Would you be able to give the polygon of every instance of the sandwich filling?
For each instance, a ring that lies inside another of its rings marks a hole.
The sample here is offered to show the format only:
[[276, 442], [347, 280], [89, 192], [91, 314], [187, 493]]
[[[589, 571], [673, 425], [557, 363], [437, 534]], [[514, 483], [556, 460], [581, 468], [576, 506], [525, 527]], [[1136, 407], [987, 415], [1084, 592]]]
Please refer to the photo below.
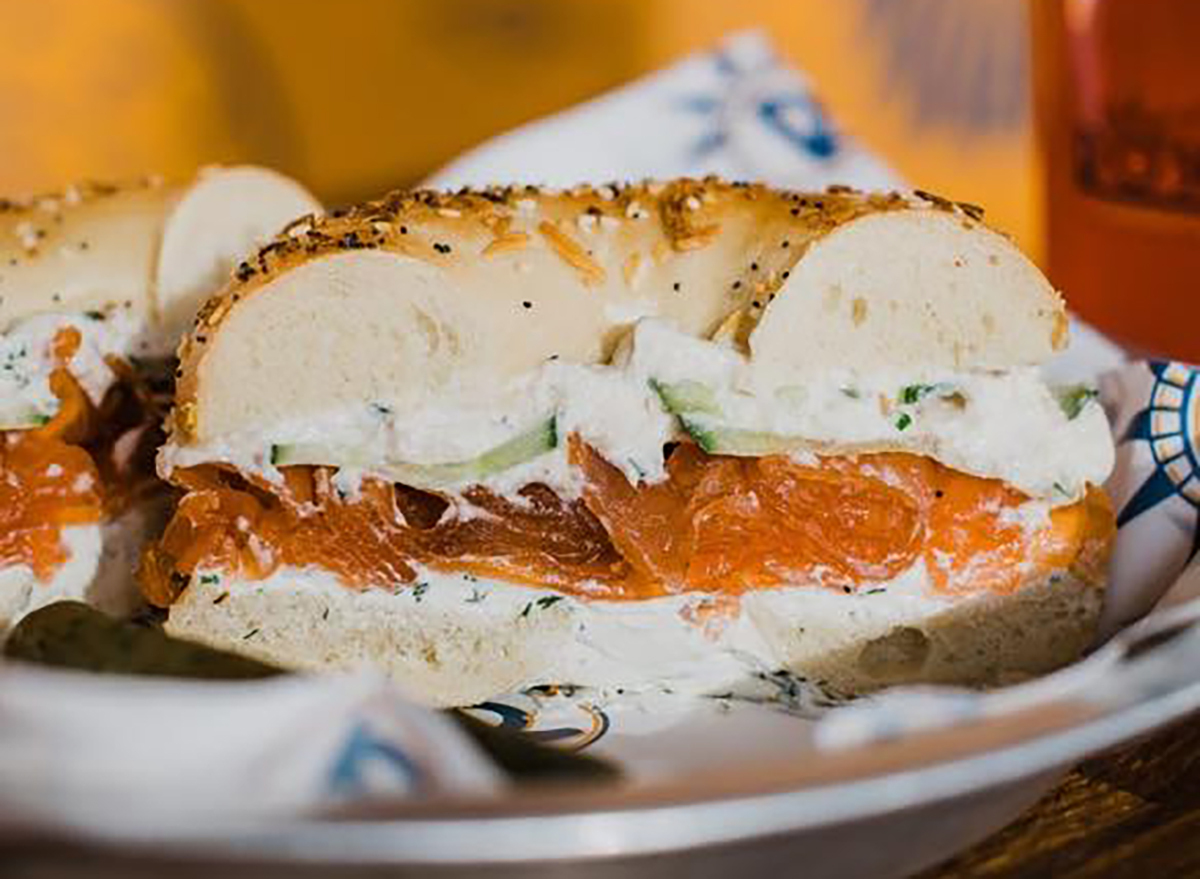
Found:
[[1005, 595], [1058, 570], [1099, 583], [1114, 522], [1106, 498], [1096, 488], [1113, 464], [1107, 422], [1087, 389], [1050, 390], [1032, 369], [991, 372], [764, 374], [732, 347], [683, 335], [657, 320], [641, 320], [609, 366], [552, 363], [513, 386], [417, 412], [398, 395], [202, 445], [167, 446], [159, 458], [162, 472], [187, 491], [161, 542], [142, 560], [142, 588], [151, 602], [168, 607], [199, 571], [222, 570], [236, 579], [262, 580], [283, 569], [323, 569], [351, 588], [397, 589], [418, 581], [418, 570], [471, 574], [592, 599], [635, 600], [692, 592], [729, 595], [799, 585], [848, 592], [868, 591], [921, 567], [929, 590], [948, 595], [981, 590]]
[[144, 368], [136, 368], [122, 357], [134, 327], [122, 309], [81, 315], [43, 315], [27, 320], [0, 338], [0, 568], [26, 566], [41, 582], [49, 582], [71, 555], [62, 531], [68, 526], [94, 524], [113, 518], [154, 488], [153, 450], [161, 438], [160, 424], [166, 387], [156, 384]]

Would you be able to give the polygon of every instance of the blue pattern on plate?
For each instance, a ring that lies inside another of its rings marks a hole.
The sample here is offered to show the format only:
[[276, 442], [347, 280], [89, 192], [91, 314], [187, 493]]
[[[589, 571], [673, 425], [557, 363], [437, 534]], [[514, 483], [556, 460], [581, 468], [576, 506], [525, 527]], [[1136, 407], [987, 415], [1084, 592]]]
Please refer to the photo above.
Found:
[[[1155, 467], [1119, 513], [1116, 523], [1121, 526], [1174, 497], [1181, 498], [1194, 509], [1200, 509], [1200, 422], [1200, 396], [1197, 392], [1198, 371], [1190, 366], [1172, 361], [1151, 361], [1148, 365], [1155, 378], [1147, 405], [1133, 418], [1122, 442], [1148, 442]], [[1193, 536], [1189, 560], [1200, 550], [1200, 519], [1193, 521]]]
[[609, 715], [592, 701], [591, 697], [580, 698], [574, 687], [542, 686], [524, 692], [480, 703], [467, 710], [475, 716], [488, 722], [497, 717], [500, 727], [523, 731], [531, 738], [544, 743], [554, 743], [576, 751], [594, 744], [607, 733], [611, 725]]
[[365, 723], [360, 722], [353, 727], [339, 750], [330, 770], [327, 784], [330, 794], [349, 799], [364, 796], [379, 788], [378, 778], [386, 779], [385, 787], [389, 792], [398, 789], [417, 791], [425, 780], [424, 770], [391, 740], [373, 734]]

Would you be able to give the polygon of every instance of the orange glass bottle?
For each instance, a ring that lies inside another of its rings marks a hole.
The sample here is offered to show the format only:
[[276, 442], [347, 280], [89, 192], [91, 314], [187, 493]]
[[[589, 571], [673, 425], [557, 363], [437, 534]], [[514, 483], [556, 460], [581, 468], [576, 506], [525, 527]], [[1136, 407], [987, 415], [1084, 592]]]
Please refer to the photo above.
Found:
[[1048, 273], [1080, 314], [1116, 340], [1142, 354], [1165, 355], [1200, 363], [1200, 3], [1195, 0], [1031, 0], [1037, 129], [1045, 180]]

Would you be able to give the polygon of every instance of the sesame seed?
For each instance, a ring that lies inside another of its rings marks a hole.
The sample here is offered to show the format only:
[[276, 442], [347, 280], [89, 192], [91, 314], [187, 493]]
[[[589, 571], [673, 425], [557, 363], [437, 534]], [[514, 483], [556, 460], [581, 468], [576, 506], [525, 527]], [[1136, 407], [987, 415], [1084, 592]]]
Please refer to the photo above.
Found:
[[406, 225], [401, 225], [400, 229], [400, 233], [403, 235], [407, 235], [408, 233], [408, 229]]
[[533, 302], [526, 300], [522, 302], [522, 306], [526, 309], [531, 309], [533, 306]]
[[758, 263], [756, 262], [752, 262], [750, 266], [751, 271], [758, 271], [759, 267]]
[[790, 246], [790, 242], [788, 240], [784, 240], [781, 244], [781, 247], [786, 249]]
[[735, 280], [732, 285], [733, 289], [739, 289], [741, 286], [742, 282], [739, 280]]
[[676, 281], [677, 282], [674, 282], [672, 286], [673, 290], [677, 292], [681, 290], [681, 286], [680, 282]]
[[39, 230], [35, 229], [31, 223], [27, 221], [21, 221], [14, 227], [14, 232], [20, 243], [23, 249], [28, 251], [36, 248], [38, 239], [40, 239]]

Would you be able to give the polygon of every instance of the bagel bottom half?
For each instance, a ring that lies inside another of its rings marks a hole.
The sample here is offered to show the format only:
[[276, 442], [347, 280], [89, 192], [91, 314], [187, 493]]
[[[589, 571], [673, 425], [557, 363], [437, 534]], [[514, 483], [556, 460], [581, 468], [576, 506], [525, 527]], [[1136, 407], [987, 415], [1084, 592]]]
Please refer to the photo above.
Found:
[[1014, 682], [1057, 668], [1079, 657], [1094, 637], [1104, 589], [1094, 579], [1072, 571], [1046, 572], [1013, 593], [928, 597], [918, 581], [870, 594], [844, 594], [816, 586], [751, 591], [736, 599], [696, 593], [635, 601], [588, 600], [461, 575], [434, 575], [415, 589], [353, 591], [322, 571], [284, 568], [261, 581], [236, 580], [216, 572], [198, 572], [170, 609], [166, 629], [171, 634], [297, 669], [376, 667], [390, 674], [417, 699], [436, 706], [466, 705], [536, 685], [555, 684], [627, 690], [654, 689], [712, 695], [732, 693], [787, 672], [833, 694], [858, 694], [900, 683], [929, 683], [988, 686]]

